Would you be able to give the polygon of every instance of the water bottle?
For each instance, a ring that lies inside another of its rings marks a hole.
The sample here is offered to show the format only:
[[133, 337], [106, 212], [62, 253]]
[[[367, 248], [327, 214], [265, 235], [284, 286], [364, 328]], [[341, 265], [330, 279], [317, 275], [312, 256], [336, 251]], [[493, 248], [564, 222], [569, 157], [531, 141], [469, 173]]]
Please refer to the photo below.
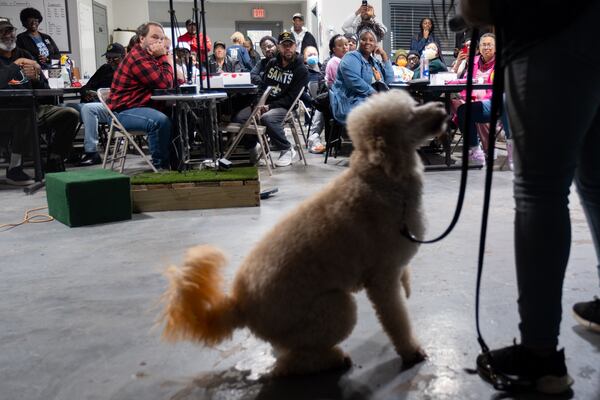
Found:
[[420, 77], [423, 78], [428, 79], [430, 78], [429, 65], [429, 60], [425, 57], [424, 52], [423, 52], [421, 56], [420, 65]]

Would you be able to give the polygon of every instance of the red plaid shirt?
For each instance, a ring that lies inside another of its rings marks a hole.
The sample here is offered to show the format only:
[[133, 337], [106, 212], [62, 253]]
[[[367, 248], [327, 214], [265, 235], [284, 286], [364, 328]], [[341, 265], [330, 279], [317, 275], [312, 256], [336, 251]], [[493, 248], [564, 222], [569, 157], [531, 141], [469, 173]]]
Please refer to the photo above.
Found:
[[114, 75], [110, 95], [108, 99], [107, 104], [111, 110], [120, 111], [132, 108], [143, 107], [161, 108], [164, 104], [151, 102], [150, 98], [154, 89], [164, 89], [172, 87], [173, 81], [173, 70], [168, 61], [167, 55], [156, 58], [151, 55], [138, 44], [131, 50], [120, 64]]
[[[198, 48], [197, 44], [196, 35], [193, 35], [188, 32], [185, 34], [180, 36], [177, 40], [178, 43], [183, 42], [190, 44], [191, 52], [196, 53]], [[204, 56], [203, 34], [199, 32], [200, 44], [200, 50], [202, 61], [205, 61]], [[207, 43], [207, 50], [209, 53], [212, 49], [212, 43], [210, 37], [207, 35], [206, 39]]]

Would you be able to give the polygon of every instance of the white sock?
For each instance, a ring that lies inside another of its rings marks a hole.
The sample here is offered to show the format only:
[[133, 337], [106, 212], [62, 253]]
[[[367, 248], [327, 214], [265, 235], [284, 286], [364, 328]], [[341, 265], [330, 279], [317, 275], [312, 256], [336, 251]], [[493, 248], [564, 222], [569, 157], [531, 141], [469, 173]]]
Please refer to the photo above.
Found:
[[11, 153], [11, 156], [9, 164], [9, 169], [10, 169], [21, 166], [22, 158], [21, 154], [13, 153]]

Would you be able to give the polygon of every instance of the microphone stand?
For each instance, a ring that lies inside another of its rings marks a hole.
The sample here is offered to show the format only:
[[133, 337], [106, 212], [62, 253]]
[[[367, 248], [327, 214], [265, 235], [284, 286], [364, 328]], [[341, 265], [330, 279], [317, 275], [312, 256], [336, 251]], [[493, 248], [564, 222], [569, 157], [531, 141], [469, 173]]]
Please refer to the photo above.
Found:
[[[208, 44], [206, 24], [205, 0], [200, 0], [200, 21], [198, 14], [198, 0], [193, 0], [193, 6], [194, 20], [200, 22], [197, 26], [196, 38], [198, 44], [197, 53], [202, 68], [202, 60], [204, 60], [204, 66], [206, 70], [206, 89], [211, 90], [210, 77], [210, 68], [208, 54]], [[215, 100], [209, 100], [208, 107], [208, 113], [206, 113], [208, 120], [207, 126], [209, 131], [209, 142], [211, 146], [213, 165], [215, 169], [219, 168], [218, 162], [219, 154], [221, 153], [219, 148], [220, 146], [218, 123], [213, 117], [216, 113], [216, 104]], [[200, 27], [202, 30], [202, 46], [200, 46], [200, 40], [199, 35]], [[200, 81], [200, 91], [202, 94], [202, 78]], [[199, 53], [202, 48], [202, 54]]]
[[[180, 116], [182, 111], [179, 102], [175, 101], [175, 110], [173, 121], [173, 132], [177, 133], [173, 144], [178, 154], [177, 170], [180, 172], [185, 168], [184, 152], [186, 151], [187, 139], [184, 135], [187, 135], [187, 132], [182, 133], [180, 128], [181, 126]], [[175, 48], [176, 48], [175, 26], [176, 24], [175, 8], [174, 10], [173, 0], [169, 0], [169, 10], [171, 25], [171, 31], [173, 54], [172, 53], [173, 63], [173, 86], [177, 94], [181, 93], [177, 77], [177, 61]], [[175, 165], [171, 162], [172, 167]]]

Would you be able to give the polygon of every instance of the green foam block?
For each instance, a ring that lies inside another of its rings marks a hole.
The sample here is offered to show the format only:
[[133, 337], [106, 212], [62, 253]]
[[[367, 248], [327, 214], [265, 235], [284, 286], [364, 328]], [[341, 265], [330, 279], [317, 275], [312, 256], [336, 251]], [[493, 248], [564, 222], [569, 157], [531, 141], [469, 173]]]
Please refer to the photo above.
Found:
[[69, 226], [73, 227], [118, 221], [131, 219], [132, 212], [130, 186], [130, 177], [113, 171], [102, 169], [86, 170], [46, 174], [46, 189], [49, 214], [57, 220]]

